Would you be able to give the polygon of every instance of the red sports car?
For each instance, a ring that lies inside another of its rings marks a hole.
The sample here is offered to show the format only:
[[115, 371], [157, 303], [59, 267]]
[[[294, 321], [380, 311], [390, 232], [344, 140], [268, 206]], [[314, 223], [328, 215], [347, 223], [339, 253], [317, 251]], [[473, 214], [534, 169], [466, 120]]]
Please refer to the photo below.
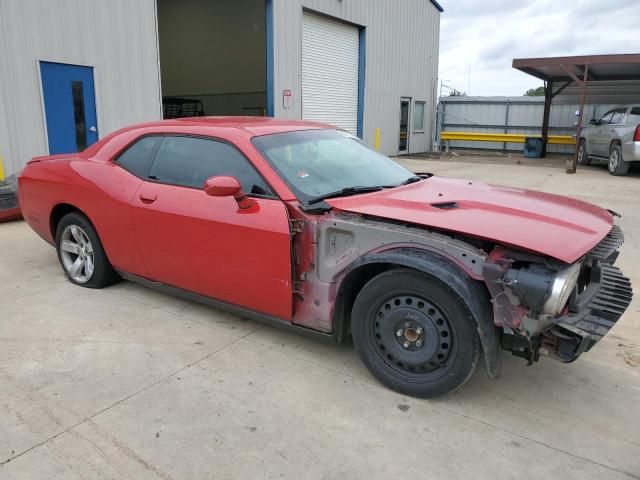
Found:
[[56, 247], [62, 268], [72, 283], [89, 288], [103, 288], [122, 277], [247, 316], [342, 341], [352, 338], [365, 365], [384, 385], [411, 396], [432, 397], [457, 389], [471, 376], [483, 353], [489, 377], [496, 378], [500, 369], [500, 347], [533, 363], [543, 354], [570, 363], [602, 338], [627, 309], [632, 297], [631, 284], [613, 264], [624, 236], [613, 222], [614, 213], [584, 202], [554, 195], [410, 172], [374, 151], [350, 134], [323, 124], [256, 118], [198, 118], [142, 124], [116, 132], [79, 154], [38, 157], [30, 161], [19, 177], [19, 198], [25, 219], [40, 236]]

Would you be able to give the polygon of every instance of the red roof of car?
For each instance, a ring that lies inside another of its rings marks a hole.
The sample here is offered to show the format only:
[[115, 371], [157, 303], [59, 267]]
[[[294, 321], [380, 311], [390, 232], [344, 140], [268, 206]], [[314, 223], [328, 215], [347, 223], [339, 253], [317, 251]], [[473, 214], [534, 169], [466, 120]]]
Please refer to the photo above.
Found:
[[[223, 136], [229, 140], [243, 132], [242, 136], [249, 137], [267, 135], [295, 131], [321, 129], [335, 129], [336, 127], [318, 122], [294, 120], [285, 120], [266, 117], [234, 116], [218, 117], [193, 117], [163, 120], [131, 125], [112, 132], [77, 155], [83, 158], [94, 158], [98, 152], [106, 148], [104, 158], [110, 158], [123, 147], [138, 136], [147, 133], [170, 132], [187, 134]], [[228, 129], [226, 137], [220, 130]], [[40, 158], [35, 158], [30, 161], [42, 160]], [[51, 159], [51, 155], [43, 158]], [[121, 140], [114, 142], [117, 137]]]
[[257, 136], [292, 131], [303, 130], [336, 128], [330, 125], [317, 122], [297, 120], [291, 120], [277, 119], [269, 117], [245, 116], [211, 116], [209, 117], [193, 117], [165, 120], [134, 125], [127, 129], [133, 129], [151, 127], [173, 126], [216, 127], [238, 128]]

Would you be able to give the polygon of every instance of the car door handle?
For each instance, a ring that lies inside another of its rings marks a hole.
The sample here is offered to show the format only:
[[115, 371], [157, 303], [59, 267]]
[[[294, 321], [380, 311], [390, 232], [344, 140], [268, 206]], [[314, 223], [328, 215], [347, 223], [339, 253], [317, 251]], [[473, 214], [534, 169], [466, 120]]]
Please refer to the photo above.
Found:
[[145, 203], [152, 203], [157, 199], [157, 195], [154, 193], [141, 193], [139, 198]]

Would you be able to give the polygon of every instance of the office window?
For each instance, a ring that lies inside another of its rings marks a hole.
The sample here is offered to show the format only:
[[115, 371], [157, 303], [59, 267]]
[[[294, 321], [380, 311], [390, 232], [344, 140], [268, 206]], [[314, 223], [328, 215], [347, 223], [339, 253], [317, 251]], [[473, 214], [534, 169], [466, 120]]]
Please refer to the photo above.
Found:
[[416, 101], [414, 107], [414, 120], [413, 131], [425, 131], [425, 101]]

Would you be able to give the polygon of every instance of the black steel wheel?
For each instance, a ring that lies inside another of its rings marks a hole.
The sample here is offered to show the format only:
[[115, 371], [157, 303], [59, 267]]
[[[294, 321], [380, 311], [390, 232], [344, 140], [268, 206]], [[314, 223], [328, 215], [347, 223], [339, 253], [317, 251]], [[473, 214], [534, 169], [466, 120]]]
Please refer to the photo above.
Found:
[[380, 274], [369, 282], [358, 295], [352, 313], [352, 333], [359, 355], [372, 374], [388, 387], [404, 394], [420, 397], [434, 397], [454, 390], [466, 382], [477, 366], [481, 350], [480, 342], [475, 321], [466, 305], [449, 287], [439, 280], [420, 272], [404, 269], [397, 269]]

